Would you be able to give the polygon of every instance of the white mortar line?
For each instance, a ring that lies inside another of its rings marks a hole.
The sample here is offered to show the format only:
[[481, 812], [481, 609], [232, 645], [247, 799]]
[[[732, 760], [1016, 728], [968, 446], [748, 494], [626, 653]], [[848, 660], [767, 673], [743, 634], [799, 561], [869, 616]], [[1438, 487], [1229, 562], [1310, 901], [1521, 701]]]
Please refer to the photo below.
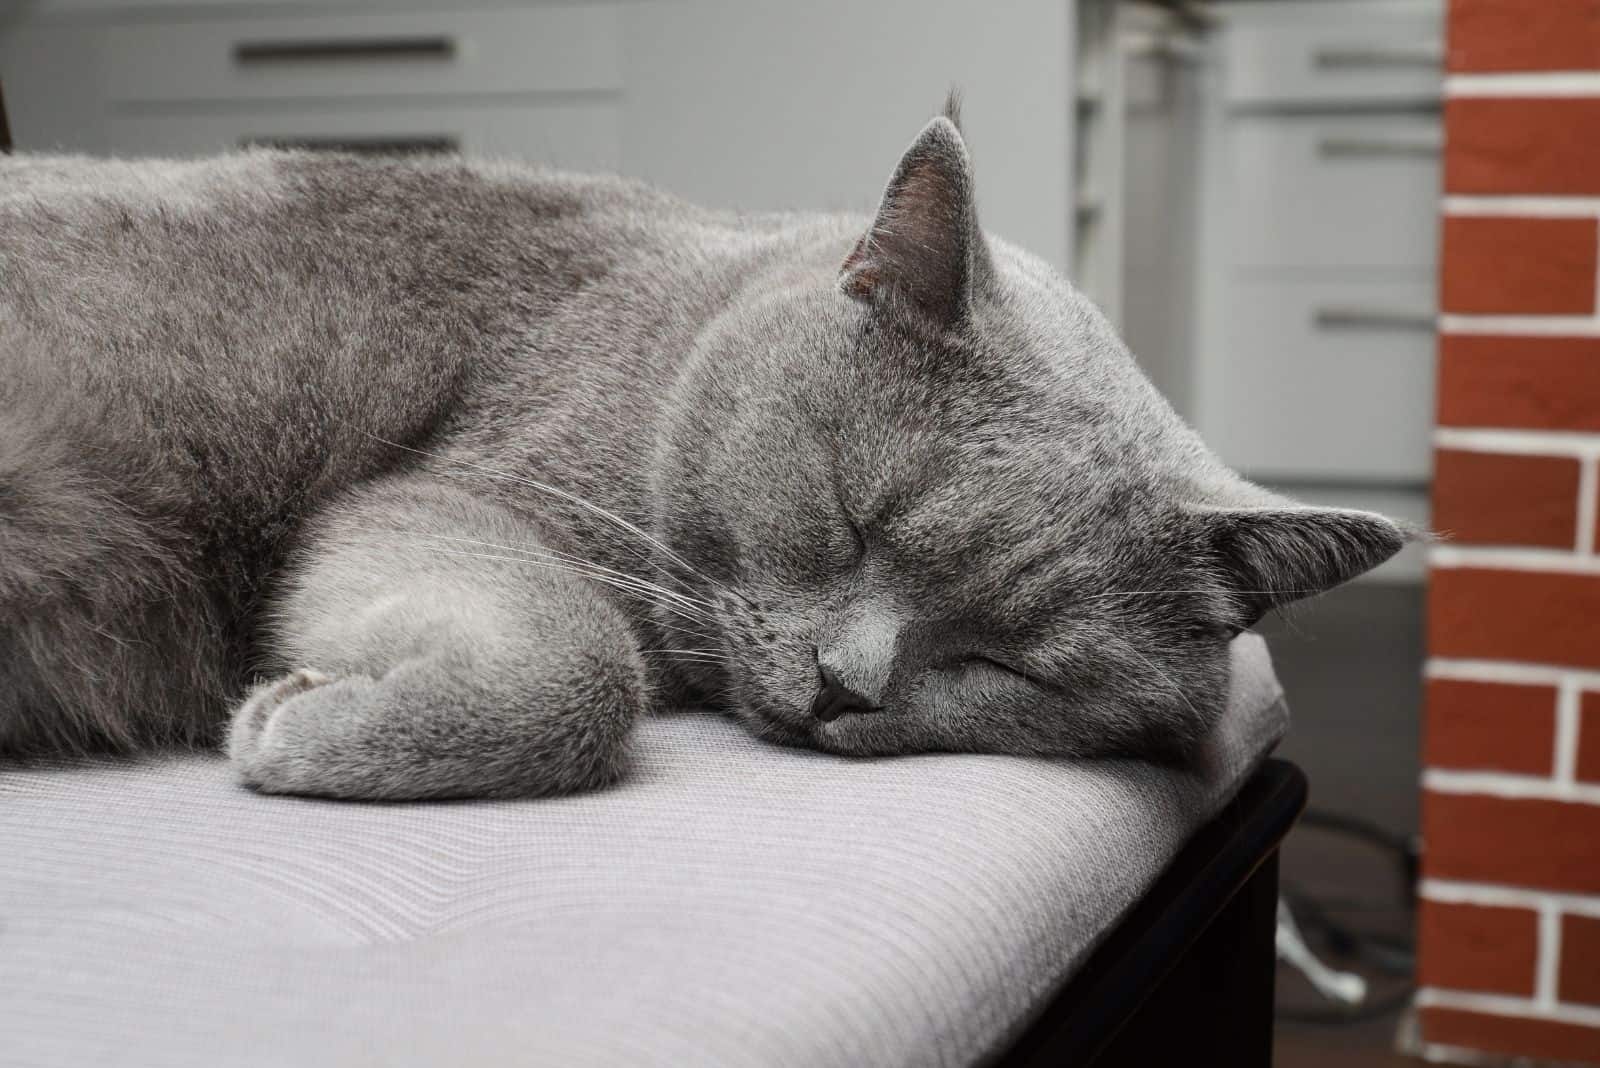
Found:
[[1577, 97], [1600, 96], [1600, 71], [1560, 71], [1510, 74], [1449, 74], [1442, 80], [1445, 97]]
[[1557, 686], [1570, 679], [1577, 688], [1600, 689], [1600, 671], [1590, 671], [1516, 662], [1459, 658], [1430, 658], [1425, 663], [1425, 675], [1431, 678]]
[[1597, 516], [1599, 485], [1600, 458], [1592, 453], [1582, 454], [1579, 477], [1577, 515], [1577, 548], [1579, 553], [1592, 554], [1595, 550], [1595, 531]]
[[1579, 217], [1600, 217], [1600, 196], [1458, 195], [1447, 195], [1442, 198], [1442, 213], [1448, 216], [1504, 216], [1554, 218]]
[[1417, 1046], [1418, 1057], [1429, 1063], [1469, 1066], [1491, 1066], [1499, 1068], [1504, 1059], [1473, 1048], [1418, 1041]]
[[1600, 316], [1562, 316], [1474, 315], [1444, 314], [1439, 317], [1439, 330], [1444, 333], [1476, 335], [1569, 336], [1600, 336]]
[[1468, 548], [1451, 545], [1437, 545], [1430, 548], [1427, 555], [1430, 566], [1437, 569], [1475, 568], [1565, 573], [1575, 575], [1600, 574], [1600, 557], [1579, 555], [1566, 551], [1496, 547], [1476, 547]]
[[1433, 443], [1440, 448], [1482, 452], [1511, 453], [1522, 455], [1553, 455], [1592, 459], [1600, 456], [1600, 433], [1440, 427], [1434, 430]]
[[1561, 944], [1560, 922], [1561, 916], [1560, 911], [1546, 902], [1538, 911], [1538, 930], [1534, 1000], [1541, 1010], [1548, 1012], [1557, 1008], [1557, 986]]
[[1415, 1002], [1419, 1008], [1436, 1007], [1531, 1019], [1544, 1019], [1590, 1027], [1600, 1027], [1600, 1007], [1559, 1004], [1547, 1008], [1527, 998], [1425, 987], [1418, 991]]
[[1556, 706], [1554, 756], [1554, 778], [1558, 783], [1577, 784], [1576, 772], [1580, 710], [1580, 689], [1576, 681], [1570, 676], [1563, 680], [1558, 689]]
[[1442, 794], [1492, 796], [1507, 799], [1547, 800], [1600, 806], [1600, 784], [1559, 782], [1548, 777], [1484, 771], [1460, 771], [1429, 767], [1422, 772], [1421, 780], [1424, 790]]
[[1420, 898], [1441, 903], [1538, 910], [1549, 908], [1560, 912], [1600, 918], [1600, 895], [1581, 895], [1424, 877], [1417, 886]]

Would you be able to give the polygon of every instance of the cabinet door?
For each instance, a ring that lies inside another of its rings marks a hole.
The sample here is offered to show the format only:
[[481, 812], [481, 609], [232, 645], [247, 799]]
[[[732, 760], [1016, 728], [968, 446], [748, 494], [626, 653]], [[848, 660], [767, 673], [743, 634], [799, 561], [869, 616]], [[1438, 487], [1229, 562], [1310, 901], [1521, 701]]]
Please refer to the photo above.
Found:
[[1405, 114], [1289, 115], [1240, 115], [1229, 121], [1228, 181], [1232, 207], [1227, 261], [1232, 265], [1249, 268], [1350, 268], [1431, 271], [1436, 258], [1441, 130], [1437, 113]]
[[619, 114], [614, 104], [604, 101], [569, 101], [557, 104], [521, 103], [470, 107], [437, 102], [365, 108], [318, 108], [274, 107], [224, 114], [145, 114], [117, 116], [110, 123], [111, 150], [120, 155], [175, 156], [201, 155], [255, 144], [398, 152], [451, 152], [522, 159], [565, 170], [615, 172], [620, 160]]
[[1270, 107], [1348, 104], [1411, 104], [1437, 101], [1441, 91], [1444, 50], [1443, 5], [1389, 2], [1356, 2], [1230, 5], [1225, 41], [1224, 95], [1229, 105]]
[[1435, 347], [1433, 323], [1434, 287], [1431, 276], [1424, 274], [1401, 280], [1354, 275], [1339, 279], [1233, 279], [1229, 284], [1218, 350], [1208, 353], [1202, 373], [1201, 432], [1226, 461], [1250, 476], [1280, 481], [1307, 480], [1420, 484], [1429, 478]]
[[0, 80], [4, 86], [6, 112], [15, 150], [33, 152], [103, 153], [107, 150], [103, 96], [98, 78], [104, 52], [102, 29], [91, 25], [9, 23], [0, 2]]
[[616, 9], [599, 4], [473, 12], [385, 12], [117, 26], [108, 29], [104, 80], [107, 99], [115, 105], [132, 106], [184, 102], [321, 100], [363, 97], [616, 92], [622, 86]]

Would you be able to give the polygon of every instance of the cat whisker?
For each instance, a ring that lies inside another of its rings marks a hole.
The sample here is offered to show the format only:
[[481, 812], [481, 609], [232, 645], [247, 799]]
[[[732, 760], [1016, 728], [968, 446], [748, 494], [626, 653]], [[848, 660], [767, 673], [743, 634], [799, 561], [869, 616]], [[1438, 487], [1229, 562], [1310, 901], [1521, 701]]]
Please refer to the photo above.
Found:
[[635, 536], [660, 552], [669, 560], [711, 585], [749, 604], [746, 598], [706, 575], [679, 554], [633, 523], [578, 495], [537, 480], [488, 467], [480, 464], [418, 449], [384, 438], [357, 427], [359, 433], [383, 444], [418, 455], [439, 460], [528, 487], [566, 501], [586, 510], [622, 530]]
[[700, 630], [672, 624], [652, 616], [629, 613], [631, 618], [685, 637], [715, 644], [718, 640], [715, 636]]
[[1180, 595], [1183, 594], [1247, 594], [1297, 596], [1314, 594], [1323, 591], [1316, 589], [1230, 589], [1214, 588], [1210, 589], [1163, 589], [1111, 591], [1088, 595], [1092, 599], [1129, 596]]
[[703, 631], [671, 624], [651, 616], [643, 616], [629, 612], [630, 618], [643, 622], [647, 621], [649, 624], [674, 633], [709, 642], [717, 641], [714, 636]]
[[707, 618], [686, 606], [660, 600], [647, 591], [611, 576], [589, 572], [572, 566], [521, 556], [511, 556], [470, 552], [446, 549], [434, 549], [439, 554], [494, 560], [537, 566], [590, 579], [613, 587], [650, 602], [665, 610], [681, 615], [694, 622], [710, 622]]
[[[594, 579], [620, 589], [626, 589], [640, 594], [663, 607], [675, 607], [687, 613], [700, 613], [699, 607], [679, 598], [651, 583], [608, 569], [598, 569], [559, 558], [552, 558], [527, 551], [511, 549], [520, 554], [515, 557], [495, 557], [491, 554], [456, 554], [461, 555], [475, 555], [545, 566], [550, 568]], [[663, 595], [671, 597], [670, 601], [660, 600]]]
[[[714, 607], [711, 603], [661, 586], [644, 577], [610, 568], [577, 555], [545, 547], [531, 548], [527, 546], [501, 545], [490, 542], [480, 542], [485, 546], [555, 558], [577, 565], [593, 568], [654, 586], [664, 594], [688, 601], [693, 601], [708, 608]], [[663, 570], [665, 576], [686, 589], [693, 589], [682, 580]], [[655, 566], [648, 558], [640, 557]]]
[[639, 576], [613, 569], [571, 554], [545, 548], [531, 548], [462, 537], [407, 530], [400, 532], [415, 536], [450, 542], [469, 544], [527, 555], [531, 558], [551, 559], [610, 575], [633, 582], [679, 602], [712, 611], [716, 607], [709, 602], [672, 591]]
[[[654, 596], [657, 592], [680, 597], [645, 580], [570, 557], [565, 554], [546, 553], [478, 540], [417, 532], [369, 527], [364, 529], [377, 533], [397, 533], [452, 542], [498, 548], [520, 554], [516, 557], [501, 557], [494, 554], [480, 554], [435, 550], [450, 555], [475, 556], [488, 559], [500, 559], [548, 566], [553, 570], [559, 570], [607, 582], [617, 588], [648, 595], [652, 603], [662, 603]], [[699, 612], [698, 607], [679, 601], [673, 601], [685, 610]]]
[[725, 668], [732, 667], [733, 661], [711, 658], [657, 655], [645, 652], [644, 658], [657, 663], [672, 663], [695, 664]]
[[1198, 710], [1189, 699], [1186, 693], [1168, 673], [1126, 641], [1119, 643], [1129, 652], [1149, 667], [1155, 674], [1189, 709], [1198, 718], [1200, 714]]

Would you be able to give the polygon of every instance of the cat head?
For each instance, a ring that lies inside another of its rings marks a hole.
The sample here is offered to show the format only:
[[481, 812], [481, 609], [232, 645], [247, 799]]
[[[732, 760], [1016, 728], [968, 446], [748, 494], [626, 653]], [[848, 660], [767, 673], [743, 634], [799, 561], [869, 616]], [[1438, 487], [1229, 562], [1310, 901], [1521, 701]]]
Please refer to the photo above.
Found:
[[870, 223], [798, 225], [782, 268], [764, 273], [702, 337], [676, 405], [679, 415], [662, 470], [663, 527], [674, 546], [726, 589], [715, 594], [715, 637], [733, 704], [763, 736], [850, 754], [934, 750], [1182, 758], [1208, 733], [1226, 701], [1229, 640], [1274, 607], [1342, 583], [1393, 555], [1407, 536], [1395, 523], [1372, 513], [1298, 506], [1239, 479], [1216, 460], [1145, 379], [1105, 319], [1043, 262], [984, 235], [978, 225], [971, 161], [953, 113], [930, 121], [903, 156]]

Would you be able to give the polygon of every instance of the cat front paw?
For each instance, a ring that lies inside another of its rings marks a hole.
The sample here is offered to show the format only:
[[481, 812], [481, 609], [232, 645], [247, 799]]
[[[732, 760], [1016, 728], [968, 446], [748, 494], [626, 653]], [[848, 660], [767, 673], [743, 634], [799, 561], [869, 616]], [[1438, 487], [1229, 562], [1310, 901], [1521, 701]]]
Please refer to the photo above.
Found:
[[251, 781], [250, 770], [260, 749], [263, 737], [269, 729], [275, 713], [290, 700], [333, 681], [333, 677], [313, 669], [302, 668], [265, 682], [255, 687], [232, 715], [227, 742], [227, 751], [230, 758], [243, 774], [247, 782]]

